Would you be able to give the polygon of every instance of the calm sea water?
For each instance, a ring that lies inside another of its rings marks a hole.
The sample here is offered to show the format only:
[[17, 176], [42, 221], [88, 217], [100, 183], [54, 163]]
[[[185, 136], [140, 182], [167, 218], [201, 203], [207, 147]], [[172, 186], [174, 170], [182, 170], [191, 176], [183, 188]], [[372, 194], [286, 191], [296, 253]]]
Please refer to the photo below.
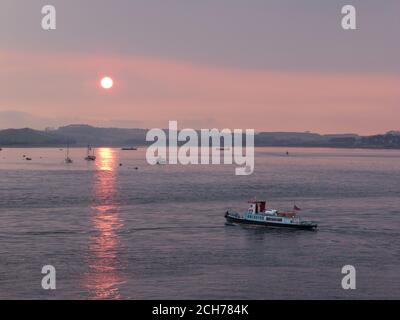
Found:
[[[154, 299], [243, 299], [400, 298], [400, 151], [372, 150], [289, 149], [291, 155], [286, 157], [284, 148], [260, 148], [256, 150], [255, 173], [250, 176], [234, 176], [234, 166], [150, 166], [145, 163], [145, 150], [128, 151], [106, 148], [97, 149], [97, 163], [85, 163], [85, 149], [72, 149], [70, 153], [75, 162], [71, 165], [63, 164], [65, 150], [42, 149], [3, 149], [0, 153], [0, 298], [45, 299], [63, 298], [70, 299]], [[295, 204], [302, 208], [301, 216], [319, 222], [318, 232], [294, 230], [273, 230], [260, 227], [226, 226], [223, 215], [227, 209], [246, 210], [248, 199], [256, 197], [269, 200], [269, 207], [287, 209]], [[357, 290], [341, 290], [341, 267], [348, 264], [354, 265], [357, 271]], [[41, 268], [48, 263], [56, 268], [57, 290], [44, 291], [41, 287]], [[23, 159], [24, 154], [34, 159], [30, 162]]]

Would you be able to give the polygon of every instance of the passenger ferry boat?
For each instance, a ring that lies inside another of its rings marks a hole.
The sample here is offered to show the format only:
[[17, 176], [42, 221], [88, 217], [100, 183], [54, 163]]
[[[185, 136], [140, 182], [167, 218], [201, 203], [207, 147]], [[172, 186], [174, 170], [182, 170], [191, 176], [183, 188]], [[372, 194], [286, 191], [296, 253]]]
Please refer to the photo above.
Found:
[[293, 211], [289, 212], [281, 212], [277, 210], [273, 209], [266, 209], [266, 201], [261, 201], [253, 200], [248, 202], [250, 205], [247, 212], [242, 215], [232, 212], [226, 211], [225, 216], [227, 222], [232, 223], [236, 223], [254, 225], [260, 225], [270, 227], [282, 227], [302, 229], [313, 230], [317, 229], [317, 224], [315, 222], [302, 220], [299, 216], [298, 217], [295, 212], [301, 209], [294, 205]]

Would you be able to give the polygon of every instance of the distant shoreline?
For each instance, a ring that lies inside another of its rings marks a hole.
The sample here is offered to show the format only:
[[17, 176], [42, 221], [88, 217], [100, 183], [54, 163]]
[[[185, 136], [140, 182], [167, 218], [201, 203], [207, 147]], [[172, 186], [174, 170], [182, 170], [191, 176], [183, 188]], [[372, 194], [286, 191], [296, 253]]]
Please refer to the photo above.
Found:
[[[89, 145], [93, 147], [144, 147], [153, 144], [155, 141], [146, 141], [148, 129], [142, 129], [136, 128], [130, 129], [93, 127], [88, 125], [70, 125], [56, 129], [52, 129], [41, 131], [28, 128], [18, 129], [10, 129], [0, 130], [0, 148], [64, 148], [68, 145], [71, 147], [86, 147]], [[363, 136], [351, 133], [345, 134], [321, 134], [309, 132], [259, 132], [254, 135], [254, 147], [261, 147], [306, 148], [363, 149], [370, 149], [381, 150], [392, 149], [396, 150], [400, 149], [400, 131], [391, 130], [386, 133], [367, 136]], [[165, 131], [167, 141], [169, 138], [169, 130]], [[223, 140], [220, 135], [220, 143], [223, 147]], [[244, 144], [247, 137], [243, 136], [242, 140]], [[184, 141], [177, 144], [182, 145], [187, 142]]]
[[[328, 149], [361, 150], [400, 150], [400, 147], [371, 147], [373, 146], [363, 147], [359, 146], [357, 147], [335, 146], [311, 146], [303, 145], [296, 146], [274, 145], [255, 145], [254, 148], [274, 148], [293, 149], [297, 148], [316, 149]], [[0, 148], [5, 149], [66, 149], [66, 145], [54, 146], [39, 145], [37, 146], [18, 146], [12, 145], [10, 146], [4, 145], [0, 147]], [[105, 145], [91, 145], [92, 148], [107, 148], [120, 149], [125, 146]], [[88, 147], [84, 145], [77, 146], [69, 146], [70, 149], [85, 149]], [[148, 147], [150, 145], [135, 145], [140, 150]]]

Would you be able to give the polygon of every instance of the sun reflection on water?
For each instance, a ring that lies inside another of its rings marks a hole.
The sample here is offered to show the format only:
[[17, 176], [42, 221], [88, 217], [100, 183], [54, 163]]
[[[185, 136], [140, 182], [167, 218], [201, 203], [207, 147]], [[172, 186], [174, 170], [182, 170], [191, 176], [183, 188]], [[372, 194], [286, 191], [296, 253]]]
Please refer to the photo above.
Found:
[[97, 150], [97, 156], [98, 162], [97, 160], [96, 164], [99, 170], [108, 171], [114, 171], [116, 163], [116, 158], [115, 151], [109, 148], [101, 148]]
[[93, 199], [90, 214], [91, 214], [90, 221], [93, 227], [94, 232], [89, 241], [89, 246], [88, 263], [89, 271], [85, 278], [85, 287], [88, 289], [90, 298], [97, 299], [118, 299], [122, 298], [119, 287], [124, 281], [121, 272], [122, 268], [122, 264], [119, 258], [119, 253], [121, 249], [120, 239], [118, 235], [118, 230], [122, 228], [123, 224], [119, 216], [119, 208], [116, 202], [116, 156], [115, 151], [109, 148], [101, 148], [97, 150], [97, 156], [96, 165], [98, 170], [94, 172], [92, 189]]

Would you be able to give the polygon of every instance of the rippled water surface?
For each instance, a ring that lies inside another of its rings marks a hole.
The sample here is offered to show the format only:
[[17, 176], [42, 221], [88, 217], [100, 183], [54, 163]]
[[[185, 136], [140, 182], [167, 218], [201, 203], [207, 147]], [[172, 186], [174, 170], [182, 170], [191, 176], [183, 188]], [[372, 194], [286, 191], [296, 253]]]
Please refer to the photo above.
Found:
[[[145, 163], [145, 150], [129, 151], [106, 148], [96, 149], [97, 161], [91, 164], [84, 161], [85, 149], [73, 149], [69, 152], [75, 163], [64, 165], [65, 150], [39, 148], [35, 149], [3, 149], [0, 153], [0, 298], [132, 299], [171, 298], [225, 299], [330, 298], [400, 298], [400, 151], [378, 150], [290, 149], [290, 155], [282, 148], [260, 148], [256, 150], [255, 173], [250, 176], [235, 176], [232, 165], [196, 166], [151, 166]], [[295, 204], [302, 208], [301, 215], [319, 223], [319, 231], [274, 230], [258, 227], [226, 226], [223, 215], [227, 209], [246, 210], [248, 198], [267, 198], [269, 207], [287, 209]], [[352, 291], [341, 290], [341, 267], [347, 264], [355, 265], [357, 272], [357, 289]], [[41, 267], [49, 264], [56, 268], [57, 290], [46, 291], [41, 288]], [[32, 161], [24, 160], [23, 155], [31, 157]]]

